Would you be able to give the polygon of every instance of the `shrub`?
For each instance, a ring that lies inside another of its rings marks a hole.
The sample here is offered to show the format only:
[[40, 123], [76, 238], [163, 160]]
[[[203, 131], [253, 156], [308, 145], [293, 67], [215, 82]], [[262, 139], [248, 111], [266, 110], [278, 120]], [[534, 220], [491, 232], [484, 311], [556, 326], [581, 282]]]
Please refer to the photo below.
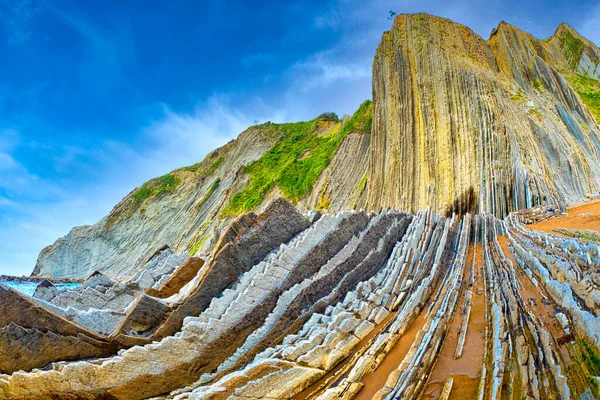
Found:
[[582, 101], [598, 122], [600, 123], [600, 82], [587, 76], [581, 75], [573, 75], [565, 77], [571, 86], [579, 95]]
[[327, 112], [322, 114], [317, 117], [318, 120], [337, 121], [339, 121], [339, 118], [337, 114], [333, 112]]

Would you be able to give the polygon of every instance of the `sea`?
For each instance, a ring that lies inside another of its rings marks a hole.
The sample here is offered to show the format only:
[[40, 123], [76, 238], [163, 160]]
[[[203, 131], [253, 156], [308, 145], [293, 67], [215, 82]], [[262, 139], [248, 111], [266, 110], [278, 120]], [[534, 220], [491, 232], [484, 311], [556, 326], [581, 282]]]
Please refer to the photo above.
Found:
[[[19, 282], [9, 281], [0, 281], [2, 284], [15, 289], [20, 292], [28, 296], [32, 296], [38, 286], [39, 282], [24, 281]], [[75, 283], [58, 282], [54, 283], [57, 288], [64, 290], [71, 290], [77, 288], [82, 283], [75, 282]]]

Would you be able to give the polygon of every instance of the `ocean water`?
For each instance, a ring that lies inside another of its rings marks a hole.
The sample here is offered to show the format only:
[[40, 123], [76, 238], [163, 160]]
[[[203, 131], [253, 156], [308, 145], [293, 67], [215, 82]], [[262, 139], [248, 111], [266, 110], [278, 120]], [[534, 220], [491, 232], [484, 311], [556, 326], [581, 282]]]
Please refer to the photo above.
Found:
[[[11, 281], [7, 282], [0, 282], [2, 284], [15, 289], [29, 296], [32, 296], [36, 289], [39, 283], [37, 282], [14, 282]], [[63, 283], [59, 282], [54, 284], [60, 289], [66, 289], [71, 290], [76, 288], [82, 283]]]

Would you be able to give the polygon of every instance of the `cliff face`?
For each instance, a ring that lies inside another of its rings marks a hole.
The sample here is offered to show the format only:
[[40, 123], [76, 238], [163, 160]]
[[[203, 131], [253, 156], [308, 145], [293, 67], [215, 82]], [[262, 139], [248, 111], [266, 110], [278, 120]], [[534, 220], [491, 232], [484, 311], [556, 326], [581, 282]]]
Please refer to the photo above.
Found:
[[469, 29], [446, 19], [420, 14], [399, 16], [390, 31], [384, 34], [373, 64], [373, 90], [374, 108], [368, 192], [368, 204], [370, 208], [391, 207], [411, 211], [431, 206], [445, 212], [460, 211], [490, 212], [502, 217], [511, 211], [540, 204], [564, 204], [578, 201], [600, 191], [600, 127], [559, 70], [565, 75], [597, 70], [598, 48], [580, 38], [582, 56], [570, 55], [562, 38], [565, 34], [576, 35], [571, 28], [561, 26], [549, 41], [541, 41], [505, 23], [501, 23], [487, 42]]
[[69, 234], [41, 251], [33, 274], [55, 277], [86, 277], [98, 269], [111, 276], [124, 278], [134, 272], [157, 250], [167, 246], [176, 252], [190, 251], [194, 255], [209, 252], [225, 226], [235, 217], [245, 212], [264, 208], [272, 199], [280, 195], [292, 200], [301, 209], [337, 210], [354, 208], [365, 196], [367, 156], [354, 159], [356, 153], [368, 154], [372, 102], [366, 101], [354, 116], [341, 121], [330, 117], [320, 117], [308, 122], [285, 124], [267, 123], [251, 127], [239, 135], [237, 139], [210, 153], [201, 163], [180, 169], [146, 183], [133, 191], [114, 208], [109, 215], [94, 225], [74, 228]]
[[419, 14], [398, 16], [389, 32], [384, 33], [373, 63], [373, 102], [365, 102], [353, 116], [342, 121], [328, 114], [307, 122], [280, 124], [267, 123], [249, 128], [233, 141], [209, 154], [204, 161], [148, 182], [128, 195], [108, 216], [93, 226], [79, 227], [41, 252], [34, 273], [56, 277], [84, 277], [99, 269], [112, 276], [125, 276], [136, 270], [152, 253], [166, 245], [176, 252], [208, 253], [225, 225], [238, 215], [262, 209], [269, 201], [282, 195], [302, 210], [336, 211], [362, 208], [375, 210], [390, 207], [411, 212], [431, 206], [441, 213], [489, 212], [501, 217], [511, 211], [543, 204], [561, 205], [578, 202], [600, 192], [600, 50], [567, 25], [560, 25], [552, 37], [543, 41], [502, 22], [487, 41], [469, 29], [446, 19]]
[[109, 215], [94, 225], [74, 228], [69, 234], [41, 251], [33, 274], [57, 277], [86, 277], [98, 269], [111, 276], [124, 276], [130, 274], [158, 249], [166, 245], [177, 251], [190, 250], [189, 242], [200, 227], [208, 220], [204, 230], [208, 235], [215, 226], [209, 221], [216, 221], [219, 209], [230, 191], [245, 180], [239, 173], [240, 167], [254, 161], [265, 153], [278, 138], [269, 134], [269, 130], [253, 126], [241, 134], [236, 140], [210, 153], [201, 164], [173, 172], [160, 178], [155, 182], [151, 181], [131, 193], [116, 206]]

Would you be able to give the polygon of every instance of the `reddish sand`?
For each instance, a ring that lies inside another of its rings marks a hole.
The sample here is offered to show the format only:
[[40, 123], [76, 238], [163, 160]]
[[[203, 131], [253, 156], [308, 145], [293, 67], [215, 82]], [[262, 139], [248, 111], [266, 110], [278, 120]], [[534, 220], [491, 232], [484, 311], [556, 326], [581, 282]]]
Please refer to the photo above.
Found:
[[[478, 390], [480, 369], [483, 362], [483, 358], [485, 342], [485, 301], [484, 294], [482, 245], [477, 245], [475, 264], [475, 275], [471, 308], [465, 342], [461, 358], [454, 360], [454, 355], [458, 341], [458, 331], [461, 323], [460, 312], [463, 306], [466, 290], [463, 290], [455, 311], [454, 317], [435, 365], [431, 373], [422, 399], [435, 399], [439, 397], [445, 380], [450, 376], [455, 380], [449, 399], [468, 399], [475, 398]], [[467, 288], [473, 256], [474, 245], [470, 245], [466, 263], [463, 281], [463, 286]]]
[[439, 290], [443, 279], [440, 278], [430, 296], [425, 303], [420, 314], [405, 333], [398, 341], [386, 356], [376, 370], [364, 376], [361, 381], [364, 385], [358, 394], [354, 398], [354, 400], [371, 400], [378, 391], [385, 386], [386, 381], [391, 373], [398, 368], [414, 343], [418, 334], [426, 322], [426, 316], [428, 309]]
[[[522, 286], [520, 294], [525, 301], [529, 310], [537, 317], [541, 320], [543, 324], [554, 338], [559, 338], [565, 334], [555, 317], [555, 305], [542, 287], [536, 287], [530, 279], [518, 265], [508, 245], [508, 238], [504, 236], [498, 236], [498, 241], [506, 258], [512, 262], [517, 274], [517, 278]], [[564, 361], [570, 362], [568, 351], [564, 346], [559, 346], [560, 353]]]
[[[594, 200], [567, 209], [567, 216], [551, 219], [535, 224], [529, 225], [528, 228], [534, 229], [540, 231], [547, 232], [551, 232], [555, 229], [561, 228], [579, 230], [589, 230], [600, 231], [600, 200]], [[582, 214], [593, 214], [590, 216], [579, 216]]]
[[365, 385], [353, 400], [371, 400], [376, 392], [382, 388], [389, 376], [401, 363], [413, 344], [417, 334], [424, 325], [426, 321], [425, 316], [428, 308], [424, 307], [423, 311], [411, 325], [405, 333], [398, 341], [393, 348], [385, 357], [382, 362], [374, 372], [365, 375], [361, 381]]

